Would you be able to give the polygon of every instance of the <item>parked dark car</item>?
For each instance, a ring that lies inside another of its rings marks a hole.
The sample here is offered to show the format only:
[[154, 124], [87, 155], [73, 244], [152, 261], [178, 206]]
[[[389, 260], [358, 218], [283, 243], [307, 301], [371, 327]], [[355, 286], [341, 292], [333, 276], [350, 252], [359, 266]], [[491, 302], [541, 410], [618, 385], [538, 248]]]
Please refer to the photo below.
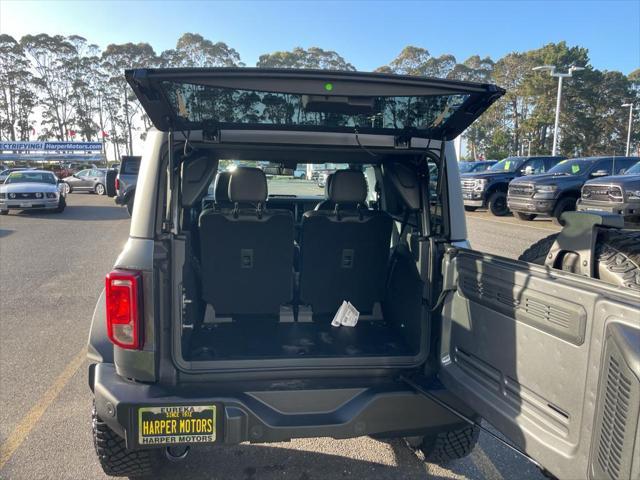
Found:
[[516, 156], [504, 158], [484, 172], [461, 174], [461, 186], [465, 210], [473, 211], [479, 208], [488, 208], [493, 215], [500, 216], [506, 215], [509, 211], [507, 204], [508, 184], [515, 178], [526, 175], [533, 175], [546, 172], [566, 157], [536, 156]]
[[119, 205], [125, 205], [130, 216], [133, 210], [137, 180], [141, 161], [141, 156], [123, 156], [121, 159], [121, 165], [116, 180], [116, 190], [115, 203]]
[[460, 174], [479, 172], [487, 170], [492, 166], [497, 163], [497, 160], [486, 160], [482, 161], [462, 161], [458, 162], [458, 166]]
[[508, 205], [516, 217], [522, 220], [531, 220], [540, 214], [552, 216], [555, 222], [559, 223], [562, 212], [575, 210], [577, 201], [580, 196], [582, 187], [589, 179], [617, 175], [628, 169], [640, 159], [636, 157], [586, 157], [567, 160], [561, 162], [545, 174], [529, 178], [516, 179], [510, 184], [508, 196]]
[[62, 189], [65, 194], [82, 191], [95, 193], [99, 195], [106, 195], [107, 173], [107, 169], [97, 168], [92, 168], [90, 169], [86, 169], [67, 177], [62, 180]]
[[577, 202], [577, 211], [602, 211], [622, 215], [628, 224], [640, 224], [640, 161], [620, 175], [610, 176], [587, 181], [582, 188], [581, 197]]

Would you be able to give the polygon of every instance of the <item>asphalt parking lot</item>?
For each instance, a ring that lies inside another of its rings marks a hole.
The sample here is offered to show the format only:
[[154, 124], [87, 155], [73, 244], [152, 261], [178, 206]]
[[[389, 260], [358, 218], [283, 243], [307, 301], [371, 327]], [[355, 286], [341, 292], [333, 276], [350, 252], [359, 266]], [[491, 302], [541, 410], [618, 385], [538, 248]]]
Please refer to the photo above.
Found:
[[[91, 397], [86, 378], [85, 348], [91, 316], [105, 276], [128, 237], [129, 219], [125, 209], [115, 206], [112, 199], [86, 194], [73, 194], [68, 197], [68, 207], [63, 214], [28, 213], [0, 216], [0, 479], [105, 479], [95, 457], [90, 430]], [[536, 468], [483, 433], [478, 446], [470, 457], [443, 467], [425, 463], [400, 441], [383, 442], [364, 437], [350, 440], [315, 438], [276, 444], [259, 444], [195, 451], [186, 463], [168, 466], [161, 478], [226, 479], [266, 480], [271, 479], [444, 479], [543, 479]], [[470, 242], [474, 248], [515, 258], [531, 243], [558, 230], [548, 219], [525, 223], [509, 217], [495, 218], [483, 211], [467, 215]]]

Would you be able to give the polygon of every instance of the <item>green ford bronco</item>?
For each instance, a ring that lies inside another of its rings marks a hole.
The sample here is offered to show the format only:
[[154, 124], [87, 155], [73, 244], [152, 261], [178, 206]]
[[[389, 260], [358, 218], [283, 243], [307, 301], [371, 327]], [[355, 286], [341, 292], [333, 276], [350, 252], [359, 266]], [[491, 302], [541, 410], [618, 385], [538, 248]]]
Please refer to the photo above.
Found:
[[[475, 251], [469, 247], [453, 140], [505, 92], [494, 85], [367, 73], [255, 69], [141, 69], [126, 71], [125, 76], [155, 127], [148, 134], [139, 174], [128, 242], [108, 275], [92, 321], [89, 343], [89, 384], [94, 396], [93, 433], [97, 455], [107, 475], [148, 476], [165, 461], [185, 458], [192, 447], [250, 442], [275, 442], [304, 437], [403, 437], [431, 463], [467, 456], [476, 444], [482, 418], [497, 428], [512, 446], [557, 478], [637, 478], [640, 471], [638, 407], [640, 403], [640, 236], [622, 231], [617, 216], [567, 213], [564, 231], [533, 246], [517, 261]], [[320, 164], [331, 164], [324, 191], [313, 181], [292, 176], [305, 164], [311, 173]]]

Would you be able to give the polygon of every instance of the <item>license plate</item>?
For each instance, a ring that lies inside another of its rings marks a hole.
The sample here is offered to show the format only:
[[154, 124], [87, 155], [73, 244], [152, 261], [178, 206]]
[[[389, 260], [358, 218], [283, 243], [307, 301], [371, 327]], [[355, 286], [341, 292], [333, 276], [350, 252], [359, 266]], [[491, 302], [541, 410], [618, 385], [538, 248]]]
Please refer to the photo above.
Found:
[[463, 193], [463, 198], [465, 199], [469, 199], [471, 198], [471, 194], [469, 193]]
[[214, 404], [205, 406], [181, 406], [143, 407], [138, 409], [138, 440], [140, 445], [155, 445], [189, 443], [212, 443], [216, 441], [217, 427], [217, 408]]
[[21, 203], [19, 204], [21, 208], [28, 208], [32, 207], [32, 203]]

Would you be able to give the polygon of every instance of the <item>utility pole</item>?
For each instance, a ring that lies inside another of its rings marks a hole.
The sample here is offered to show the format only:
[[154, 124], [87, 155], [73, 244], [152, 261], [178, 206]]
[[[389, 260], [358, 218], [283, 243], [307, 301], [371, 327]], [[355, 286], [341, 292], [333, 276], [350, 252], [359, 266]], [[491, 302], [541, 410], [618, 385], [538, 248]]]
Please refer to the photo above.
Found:
[[628, 157], [630, 155], [631, 137], [632, 128], [633, 114], [633, 107], [634, 107], [633, 103], [627, 103], [622, 105], [622, 107], [629, 107], [628, 132], [627, 135], [626, 156]]
[[538, 71], [550, 71], [550, 76], [558, 78], [558, 86], [556, 106], [555, 117], [554, 135], [553, 139], [552, 156], [555, 156], [557, 153], [558, 139], [559, 121], [561, 105], [561, 101], [563, 78], [571, 78], [574, 72], [585, 69], [582, 67], [571, 66], [567, 73], [556, 72], [556, 66], [548, 65], [544, 65], [542, 66], [535, 67], [531, 70]]

